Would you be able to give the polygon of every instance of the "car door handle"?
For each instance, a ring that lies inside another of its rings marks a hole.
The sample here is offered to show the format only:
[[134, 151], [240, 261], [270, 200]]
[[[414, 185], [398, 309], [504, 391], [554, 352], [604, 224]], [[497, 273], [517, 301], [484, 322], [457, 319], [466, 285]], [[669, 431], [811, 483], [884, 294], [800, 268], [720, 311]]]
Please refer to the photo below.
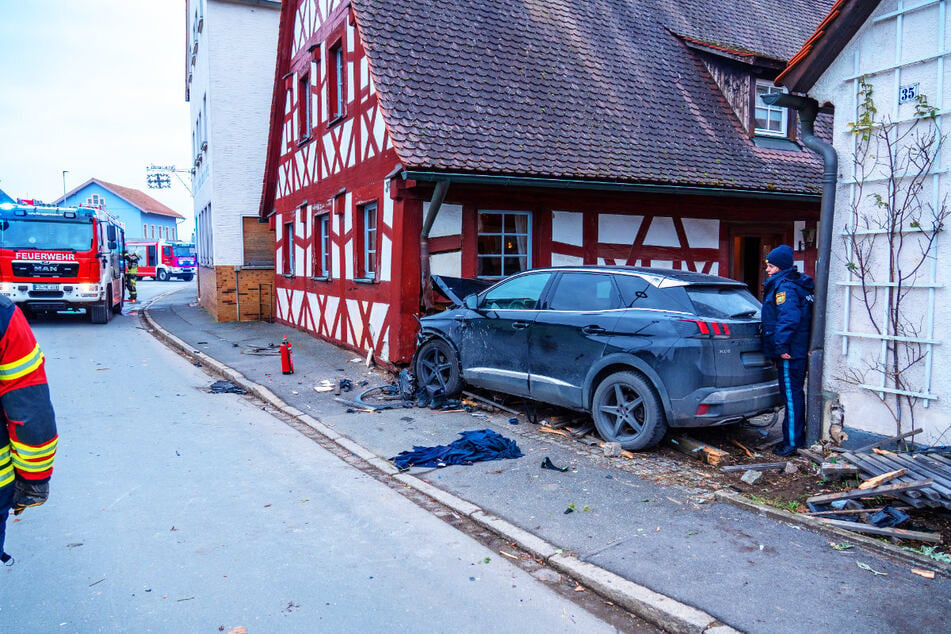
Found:
[[581, 328], [582, 332], [587, 335], [604, 334], [607, 332], [605, 328], [595, 325], [588, 325]]
[[515, 330], [519, 330], [527, 328], [530, 324], [530, 322], [520, 321], [514, 321], [512, 324], [512, 328]]

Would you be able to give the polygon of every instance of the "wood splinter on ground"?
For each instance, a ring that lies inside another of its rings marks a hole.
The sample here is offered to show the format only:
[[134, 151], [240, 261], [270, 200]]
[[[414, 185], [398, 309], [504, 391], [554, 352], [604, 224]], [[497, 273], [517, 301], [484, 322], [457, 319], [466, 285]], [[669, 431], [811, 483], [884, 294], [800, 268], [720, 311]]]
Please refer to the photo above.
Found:
[[753, 458], [753, 453], [745, 446], [741, 443], [735, 439], [731, 439], [731, 443], [742, 449], [749, 458]]
[[706, 444], [692, 438], [686, 435], [681, 435], [671, 438], [671, 443], [681, 452], [694, 457], [707, 463], [714, 466], [718, 466], [730, 458], [729, 453]]
[[861, 490], [865, 490], [876, 487], [890, 480], [903, 475], [908, 471], [904, 468], [899, 469], [882, 474], [869, 479], [861, 483], [858, 487]]

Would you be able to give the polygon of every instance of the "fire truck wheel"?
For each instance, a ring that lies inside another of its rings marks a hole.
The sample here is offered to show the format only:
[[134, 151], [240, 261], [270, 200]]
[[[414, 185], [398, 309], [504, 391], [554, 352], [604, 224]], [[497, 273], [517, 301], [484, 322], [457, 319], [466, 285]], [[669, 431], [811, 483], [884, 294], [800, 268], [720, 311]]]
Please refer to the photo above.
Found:
[[90, 309], [90, 321], [95, 324], [106, 324], [111, 320], [112, 314], [112, 292], [110, 287], [107, 291], [107, 296], [103, 301], [93, 305]]
[[193, 274], [186, 274], [181, 276], [181, 279], [185, 282], [190, 282], [193, 278]]
[[163, 282], [168, 280], [169, 278], [168, 272], [164, 269], [159, 269], [156, 275], [156, 279]]

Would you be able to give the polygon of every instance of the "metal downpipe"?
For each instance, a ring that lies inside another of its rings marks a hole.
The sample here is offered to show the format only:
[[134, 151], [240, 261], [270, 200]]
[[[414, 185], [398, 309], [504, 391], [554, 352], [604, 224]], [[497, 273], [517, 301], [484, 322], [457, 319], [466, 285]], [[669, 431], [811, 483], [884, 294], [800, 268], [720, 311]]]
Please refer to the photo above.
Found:
[[798, 97], [800, 103], [793, 107], [798, 110], [803, 134], [802, 140], [804, 145], [821, 156], [824, 164], [820, 213], [820, 230], [815, 282], [816, 290], [808, 357], [809, 361], [806, 413], [806, 442], [810, 445], [818, 441], [822, 433], [825, 404], [823, 389], [824, 348], [829, 278], [830, 274], [838, 164], [837, 155], [833, 146], [815, 135], [814, 125], [819, 109], [817, 100]]
[[432, 286], [429, 245], [429, 235], [436, 217], [443, 202], [449, 185], [449, 180], [440, 180], [436, 184], [427, 214], [424, 220], [420, 237], [420, 267], [421, 271], [420, 288], [420, 305], [424, 312], [430, 312], [434, 307], [432, 300]]

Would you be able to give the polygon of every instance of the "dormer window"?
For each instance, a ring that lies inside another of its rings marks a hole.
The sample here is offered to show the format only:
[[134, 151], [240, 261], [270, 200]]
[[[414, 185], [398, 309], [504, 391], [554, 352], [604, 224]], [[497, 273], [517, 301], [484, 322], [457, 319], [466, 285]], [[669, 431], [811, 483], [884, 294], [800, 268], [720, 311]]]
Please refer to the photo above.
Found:
[[784, 138], [788, 137], [788, 109], [784, 107], [766, 105], [761, 98], [766, 95], [785, 92], [782, 88], [774, 86], [771, 81], [757, 79], [755, 88], [756, 92], [754, 115], [754, 134], [760, 135]]

